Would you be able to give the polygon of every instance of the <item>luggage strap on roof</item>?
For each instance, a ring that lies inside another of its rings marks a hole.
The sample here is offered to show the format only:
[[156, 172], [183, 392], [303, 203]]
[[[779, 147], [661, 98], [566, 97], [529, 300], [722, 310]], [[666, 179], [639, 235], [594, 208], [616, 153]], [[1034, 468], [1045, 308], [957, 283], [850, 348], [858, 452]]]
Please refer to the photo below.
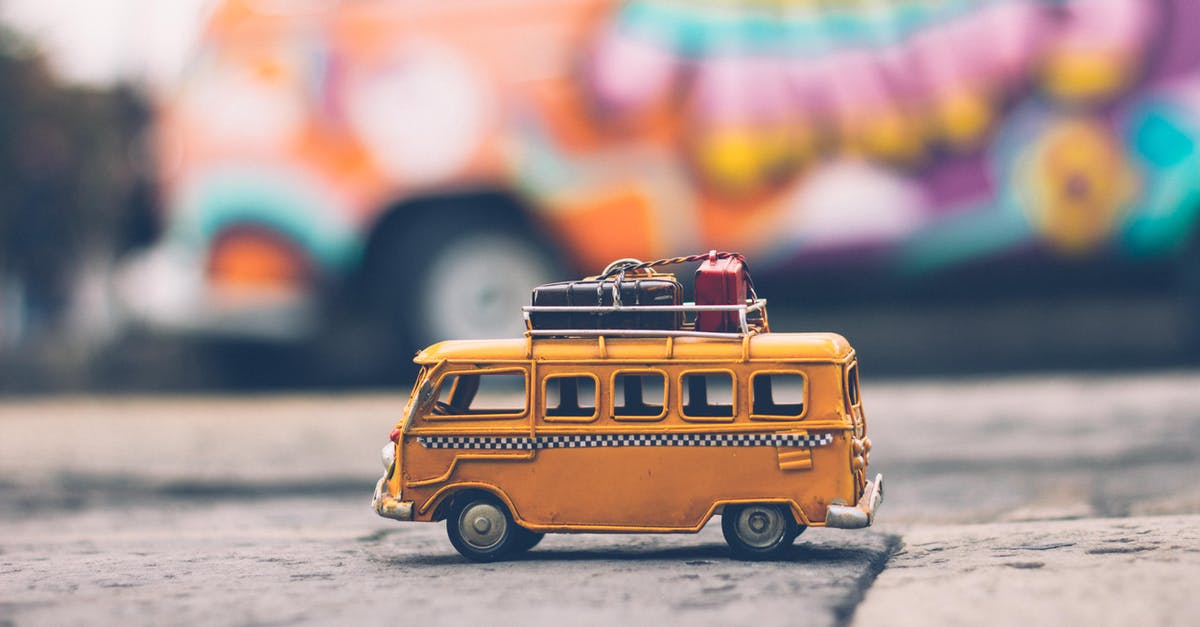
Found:
[[621, 259], [613, 262], [596, 278], [601, 281], [617, 275], [616, 283], [624, 280], [626, 273], [652, 269], [663, 266], [690, 263], [699, 261], [732, 258], [738, 259], [742, 264], [745, 272], [746, 284], [751, 301], [758, 301], [753, 281], [743, 254], [735, 252], [721, 252], [713, 250], [706, 253], [660, 259], [642, 262], [635, 259]]
[[[526, 325], [526, 334], [530, 336], [586, 337], [604, 336], [617, 337], [702, 337], [718, 339], [737, 339], [768, 330], [765, 299], [753, 299], [741, 304], [727, 305], [697, 305], [690, 302], [679, 305], [662, 305], [564, 306], [523, 306], [522, 310]], [[530, 317], [531, 312], [565, 312], [569, 311], [586, 312], [601, 314], [629, 311], [677, 311], [687, 313], [703, 311], [725, 311], [738, 313], [740, 330], [731, 332], [708, 332], [685, 329], [675, 330], [628, 329], [624, 328], [594, 329], [534, 329]], [[761, 322], [752, 322], [749, 318], [750, 313], [759, 313]]]
[[[596, 337], [603, 347], [605, 337], [697, 337], [742, 341], [747, 352], [749, 336], [769, 331], [766, 308], [767, 301], [757, 296], [743, 254], [712, 250], [707, 253], [667, 258], [644, 262], [630, 258], [617, 260], [608, 265], [601, 274], [592, 279], [598, 281], [598, 290], [604, 285], [605, 280], [616, 277], [612, 284], [614, 305], [574, 306], [546, 306], [532, 305], [522, 307], [526, 328], [525, 334], [532, 352], [532, 341], [538, 337]], [[690, 302], [674, 305], [626, 305], [621, 302], [618, 286], [631, 273], [653, 275], [655, 267], [734, 257], [742, 263], [749, 298], [741, 303], [717, 305], [700, 305]], [[606, 314], [631, 311], [682, 312], [685, 316], [703, 311], [721, 311], [735, 313], [738, 318], [737, 330], [720, 332], [702, 331], [691, 329], [638, 329], [616, 328], [562, 329], [535, 329], [530, 313], [583, 312], [597, 314]], [[755, 314], [757, 319], [752, 320], [750, 314]]]

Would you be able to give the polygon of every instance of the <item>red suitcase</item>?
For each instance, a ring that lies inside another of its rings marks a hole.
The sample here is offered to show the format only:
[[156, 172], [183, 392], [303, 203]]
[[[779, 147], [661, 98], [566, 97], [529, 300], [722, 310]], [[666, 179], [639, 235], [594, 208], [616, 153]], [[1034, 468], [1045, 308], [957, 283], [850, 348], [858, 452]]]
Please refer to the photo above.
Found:
[[[740, 255], [728, 256], [719, 258], [716, 251], [711, 251], [706, 259], [697, 270], [694, 283], [695, 301], [697, 305], [728, 305], [745, 304], [748, 292], [748, 280], [746, 267]], [[697, 313], [695, 327], [697, 331], [714, 332], [741, 332], [739, 314], [735, 311], [707, 311]]]

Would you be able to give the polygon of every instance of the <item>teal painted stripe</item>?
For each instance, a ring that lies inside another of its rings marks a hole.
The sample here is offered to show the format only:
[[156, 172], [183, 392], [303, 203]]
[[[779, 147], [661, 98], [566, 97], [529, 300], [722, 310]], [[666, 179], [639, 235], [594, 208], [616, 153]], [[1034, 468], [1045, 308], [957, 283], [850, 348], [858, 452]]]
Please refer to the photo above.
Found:
[[278, 232], [296, 243], [323, 269], [342, 270], [356, 263], [360, 259], [363, 242], [354, 225], [350, 222], [347, 209], [338, 206], [302, 175], [248, 168], [210, 173], [198, 179], [173, 213], [175, 220], [168, 229], [168, 237], [198, 252], [206, 251], [218, 235], [227, 228], [243, 224], [258, 225]]
[[686, 2], [675, 0], [635, 0], [622, 5], [615, 19], [616, 26], [623, 34], [652, 42], [684, 58], [698, 58], [731, 51], [754, 54], [813, 55], [850, 47], [882, 47], [896, 44], [921, 31], [940, 26], [1001, 2], [1013, 3], [1021, 0], [915, 0], [857, 5], [853, 3], [840, 4], [783, 6], [729, 2]]

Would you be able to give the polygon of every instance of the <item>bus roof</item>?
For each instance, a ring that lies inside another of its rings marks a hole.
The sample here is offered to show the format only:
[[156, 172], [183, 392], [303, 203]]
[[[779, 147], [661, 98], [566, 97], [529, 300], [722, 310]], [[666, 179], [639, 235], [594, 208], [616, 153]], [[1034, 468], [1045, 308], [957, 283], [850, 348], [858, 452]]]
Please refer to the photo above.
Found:
[[[667, 359], [667, 338], [610, 338], [605, 338], [603, 354], [598, 338], [537, 339], [533, 343], [533, 356], [535, 360], [556, 361], [611, 360], [659, 361]], [[767, 333], [749, 337], [750, 358], [757, 360], [802, 361], [844, 361], [854, 352], [845, 337], [835, 333]], [[454, 340], [437, 343], [420, 352], [413, 360], [419, 364], [433, 364], [444, 360], [464, 362], [499, 362], [528, 360], [528, 340], [524, 338], [491, 340]], [[743, 351], [742, 339], [719, 339], [688, 337], [676, 337], [670, 359], [674, 361], [736, 361], [741, 359]]]

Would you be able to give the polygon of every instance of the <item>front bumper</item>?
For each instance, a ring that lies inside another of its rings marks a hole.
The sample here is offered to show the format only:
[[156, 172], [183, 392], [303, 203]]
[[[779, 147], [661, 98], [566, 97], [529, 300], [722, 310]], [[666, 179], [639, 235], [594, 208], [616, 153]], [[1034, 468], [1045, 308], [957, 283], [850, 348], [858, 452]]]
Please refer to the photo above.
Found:
[[865, 528], [872, 524], [877, 510], [883, 499], [883, 479], [882, 474], [877, 474], [875, 480], [867, 482], [862, 496], [856, 506], [832, 505], [828, 507], [825, 526], [832, 528], [853, 529]]
[[409, 521], [413, 520], [413, 501], [402, 501], [384, 492], [386, 476], [377, 482], [372, 501], [372, 507], [379, 516], [396, 520]]

